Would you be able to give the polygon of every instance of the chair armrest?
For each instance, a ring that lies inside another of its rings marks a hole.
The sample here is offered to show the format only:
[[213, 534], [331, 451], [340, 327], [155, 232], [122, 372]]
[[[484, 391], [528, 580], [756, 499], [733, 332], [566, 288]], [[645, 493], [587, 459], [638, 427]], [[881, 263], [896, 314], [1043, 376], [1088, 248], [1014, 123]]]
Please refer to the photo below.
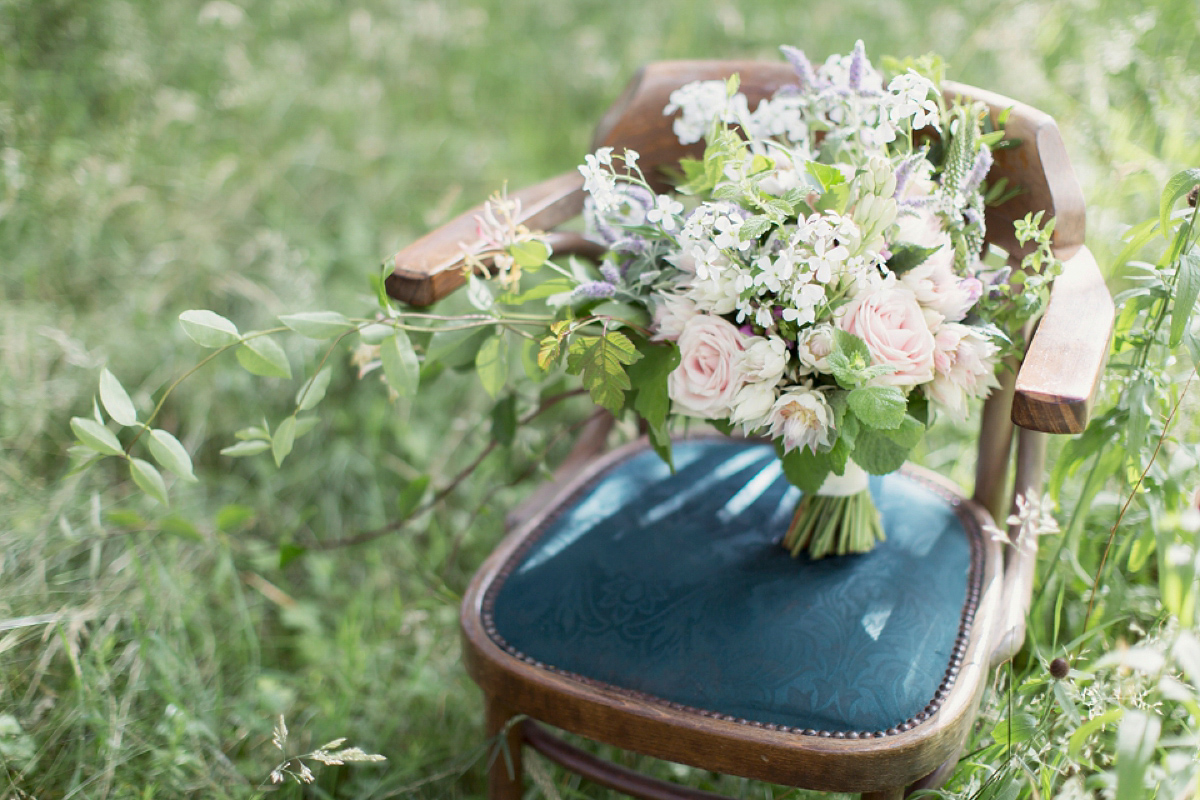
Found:
[[[465, 249], [474, 253], [483, 253], [487, 248], [478, 235], [476, 219], [485, 210], [482, 204], [471, 209], [400, 250], [394, 257], [394, 270], [385, 283], [388, 294], [395, 299], [413, 306], [427, 306], [448, 295], [466, 281], [462, 268]], [[578, 215], [582, 209], [584, 196], [582, 174], [574, 170], [514, 193], [510, 197], [521, 202], [521, 211], [518, 221], [532, 229], [549, 230]]]
[[1092, 402], [1106, 363], [1114, 324], [1115, 306], [1094, 258], [1085, 246], [1064, 263], [1062, 274], [1054, 282], [1048, 307], [1033, 337], [1018, 375], [1012, 413], [1013, 423], [1024, 428], [1050, 433], [1081, 433], [1086, 426]]

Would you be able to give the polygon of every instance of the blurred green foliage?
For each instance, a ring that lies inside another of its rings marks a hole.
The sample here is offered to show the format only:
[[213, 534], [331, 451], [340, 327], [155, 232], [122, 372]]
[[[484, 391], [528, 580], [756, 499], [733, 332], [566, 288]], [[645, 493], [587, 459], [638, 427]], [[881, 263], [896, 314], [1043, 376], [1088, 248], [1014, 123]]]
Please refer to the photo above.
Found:
[[[325, 769], [304, 797], [471, 797], [483, 792], [478, 697], [458, 662], [456, 599], [525, 489], [508, 484], [542, 469], [537, 455], [586, 404], [567, 404], [517, 436], [517, 458], [491, 459], [444, 504], [401, 531], [353, 549], [303, 553], [296, 543], [347, 536], [388, 523], [424, 484], [445, 485], [482, 447], [490, 431], [474, 377], [450, 374], [412, 406], [393, 403], [373, 378], [359, 382], [348, 365], [336, 365], [320, 425], [277, 472], [267, 456], [234, 462], [217, 454], [245, 420], [287, 414], [301, 380], [255, 379], [234, 370], [201, 372], [167, 405], [158, 425], [179, 435], [196, 460], [197, 484], [173, 486], [173, 507], [163, 510], [106, 467], [68, 477], [69, 417], [90, 415], [100, 368], [108, 364], [143, 409], [197, 354], [175, 319], [186, 308], [212, 308], [248, 328], [267, 327], [276, 314], [330, 308], [361, 315], [374, 307], [371, 279], [379, 259], [508, 182], [517, 187], [572, 167], [586, 151], [592, 126], [641, 63], [660, 58], [766, 57], [787, 41], [815, 55], [847, 51], [861, 37], [872, 56], [941, 52], [952, 78], [999, 91], [1049, 111], [1058, 119], [1089, 200], [1090, 243], [1110, 269], [1126, 224], [1156, 215], [1159, 188], [1177, 169], [1200, 162], [1200, 25], [1191, 0], [1159, 3], [851, 0], [824, 4], [601, 0], [363, 0], [346, 4], [300, 0], [0, 0], [0, 781], [0, 797], [256, 797], [275, 762], [271, 726], [284, 713], [302, 751], [341, 735], [390, 759], [385, 765]], [[1100, 497], [1059, 580], [1035, 604], [1033, 638], [1045, 645], [1080, 633], [1086, 593], [1125, 476]], [[1153, 559], [1143, 572], [1113, 573], [1114, 598], [1099, 610], [1111, 645], [1136, 639], [1160, 616]], [[960, 433], [949, 429], [927, 446], [926, 462], [966, 481]], [[662, 764], [658, 773], [743, 796], [760, 788]], [[1194, 401], [1186, 400], [1176, 437], [1195, 441]], [[563, 796], [601, 794], [546, 772]], [[1015, 680], [1036, 670], [1047, 648], [1020, 658]], [[295, 344], [295, 361], [317, 352]]]

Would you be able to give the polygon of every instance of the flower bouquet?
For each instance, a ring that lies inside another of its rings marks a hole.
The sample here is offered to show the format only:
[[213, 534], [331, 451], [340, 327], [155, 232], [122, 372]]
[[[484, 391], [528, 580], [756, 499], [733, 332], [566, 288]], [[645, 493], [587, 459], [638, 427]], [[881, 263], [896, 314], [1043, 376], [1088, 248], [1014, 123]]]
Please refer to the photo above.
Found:
[[[537, 355], [541, 369], [552, 370], [565, 352], [568, 372], [581, 373], [595, 400], [617, 412], [628, 406], [644, 419], [655, 447], [669, 460], [668, 420], [676, 416], [702, 419], [721, 430], [772, 438], [788, 479], [804, 492], [783, 543], [795, 555], [823, 556], [866, 552], [885, 537], [867, 487], [867, 475], [897, 470], [923, 433], [935, 409], [963, 419], [971, 401], [989, 393], [1006, 340], [996, 324], [1009, 292], [1031, 292], [1029, 281], [1010, 288], [1005, 271], [988, 270], [982, 262], [985, 199], [1005, 190], [985, 183], [1000, 132], [985, 132], [982, 109], [947, 105], [931, 70], [906, 69], [886, 83], [858, 42], [852, 54], [834, 56], [815, 68], [800, 50], [783, 47], [797, 82], [751, 109], [736, 80], [695, 82], [674, 91], [665, 110], [682, 145], [705, 140], [703, 157], [681, 162], [675, 193], [659, 194], [638, 166], [638, 153], [604, 148], [585, 158], [586, 234], [607, 249], [596, 273], [554, 265], [544, 237], [512, 224], [515, 208], [503, 197], [494, 198], [479, 226], [511, 302], [522, 274], [546, 265], [559, 274], [537, 293], [560, 311]], [[491, 297], [472, 273], [472, 298], [480, 308], [495, 309]], [[1028, 220], [1023, 236], [1049, 236]], [[476, 272], [484, 266], [477, 254], [468, 260]], [[599, 322], [599, 335], [583, 333]]]

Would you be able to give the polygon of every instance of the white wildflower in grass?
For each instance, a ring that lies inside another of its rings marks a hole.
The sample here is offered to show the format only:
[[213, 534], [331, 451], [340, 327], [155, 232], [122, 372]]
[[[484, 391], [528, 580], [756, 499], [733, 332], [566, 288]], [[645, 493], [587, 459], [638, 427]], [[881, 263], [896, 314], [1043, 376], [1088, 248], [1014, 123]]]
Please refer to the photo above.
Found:
[[1035, 546], [1039, 536], [1056, 534], [1061, 531], [1053, 513], [1056, 505], [1049, 493], [1040, 498], [1019, 493], [1015, 498], [1016, 512], [1007, 518], [1006, 523], [1011, 529], [1015, 528], [1015, 532], [1010, 535], [993, 526], [989, 526], [988, 532], [993, 540], [1006, 544], [1014, 545], [1019, 549], [1026, 550]]
[[310, 761], [329, 766], [338, 766], [353, 763], [376, 763], [386, 761], [385, 756], [369, 753], [357, 747], [343, 747], [346, 741], [344, 737], [337, 738], [308, 753], [294, 756], [288, 756], [288, 741], [289, 731], [281, 714], [274, 729], [272, 743], [287, 759], [276, 766], [269, 774], [269, 782], [276, 784], [282, 783], [289, 777], [298, 784], [311, 784], [317, 776], [306, 762]]

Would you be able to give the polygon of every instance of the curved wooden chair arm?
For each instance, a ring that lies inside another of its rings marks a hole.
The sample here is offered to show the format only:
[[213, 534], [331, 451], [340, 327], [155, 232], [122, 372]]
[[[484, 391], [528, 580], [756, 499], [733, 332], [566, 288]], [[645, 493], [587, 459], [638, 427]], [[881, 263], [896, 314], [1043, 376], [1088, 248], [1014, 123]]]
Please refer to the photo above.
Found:
[[[410, 244], [394, 256], [394, 270], [385, 281], [388, 294], [395, 299], [413, 306], [427, 306], [448, 295], [465, 282], [462, 267], [465, 249], [473, 253], [482, 253], [486, 248], [478, 235], [476, 218], [484, 213], [484, 205], [480, 204]], [[574, 170], [513, 193], [510, 197], [521, 202], [521, 213], [518, 221], [533, 229], [550, 230], [578, 215], [583, 207], [583, 179], [580, 173]]]
[[1104, 370], [1114, 324], [1115, 306], [1094, 258], [1086, 247], [1081, 247], [1064, 264], [1063, 271], [1052, 286], [1050, 303], [1033, 337], [1018, 375], [1012, 413], [1013, 422], [1024, 428], [1051, 433], [1080, 433], [1086, 425], [1092, 402]]

